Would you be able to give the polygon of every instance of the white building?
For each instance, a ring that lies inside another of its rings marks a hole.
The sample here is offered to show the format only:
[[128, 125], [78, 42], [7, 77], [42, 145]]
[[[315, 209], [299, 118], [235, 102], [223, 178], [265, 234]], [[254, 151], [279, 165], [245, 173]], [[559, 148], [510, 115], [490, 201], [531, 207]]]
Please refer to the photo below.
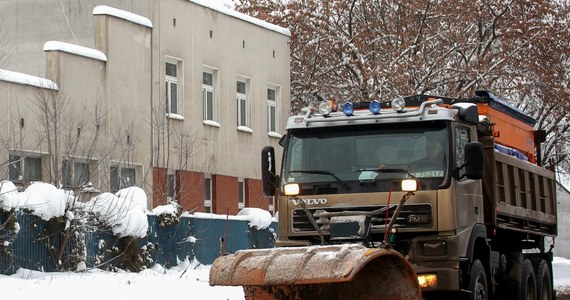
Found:
[[167, 203], [167, 199], [176, 199], [185, 210], [235, 214], [244, 206], [274, 210], [272, 200], [261, 193], [260, 152], [265, 145], [277, 146], [289, 111], [289, 46], [290, 34], [288, 30], [236, 12], [214, 1], [200, 0], [109, 0], [105, 1], [3, 0], [0, 4], [0, 11], [4, 12], [0, 32], [5, 38], [0, 50], [8, 60], [0, 67], [0, 100], [6, 112], [0, 131], [1, 178], [11, 180], [24, 187], [32, 180], [52, 182], [77, 191], [88, 182], [103, 193], [134, 185], [142, 187], [149, 193], [149, 207]]

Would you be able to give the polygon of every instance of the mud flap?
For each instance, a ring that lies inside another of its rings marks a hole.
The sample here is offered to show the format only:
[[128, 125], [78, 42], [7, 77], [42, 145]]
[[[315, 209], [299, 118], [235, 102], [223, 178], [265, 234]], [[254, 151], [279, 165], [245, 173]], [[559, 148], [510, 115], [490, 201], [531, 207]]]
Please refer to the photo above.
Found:
[[210, 285], [243, 286], [246, 299], [421, 299], [421, 292], [414, 269], [403, 256], [394, 250], [364, 247], [356, 244], [342, 245], [240, 250], [234, 254], [220, 257], [214, 261], [210, 271]]

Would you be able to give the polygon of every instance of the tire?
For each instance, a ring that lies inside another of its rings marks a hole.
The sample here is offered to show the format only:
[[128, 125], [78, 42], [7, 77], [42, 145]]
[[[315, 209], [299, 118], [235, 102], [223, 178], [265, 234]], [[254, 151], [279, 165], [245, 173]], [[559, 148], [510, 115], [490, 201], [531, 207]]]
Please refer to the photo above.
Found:
[[487, 276], [484, 268], [480, 260], [476, 259], [473, 263], [471, 267], [469, 283], [468, 289], [471, 293], [468, 295], [467, 299], [472, 300], [489, 300], [489, 292]]
[[537, 300], [553, 300], [553, 294], [551, 274], [550, 272], [549, 265], [545, 260], [541, 260], [538, 267], [536, 272], [537, 286]]
[[521, 285], [521, 300], [536, 300], [537, 295], [537, 291], [536, 278], [532, 264], [527, 258], [523, 264], [522, 272]]

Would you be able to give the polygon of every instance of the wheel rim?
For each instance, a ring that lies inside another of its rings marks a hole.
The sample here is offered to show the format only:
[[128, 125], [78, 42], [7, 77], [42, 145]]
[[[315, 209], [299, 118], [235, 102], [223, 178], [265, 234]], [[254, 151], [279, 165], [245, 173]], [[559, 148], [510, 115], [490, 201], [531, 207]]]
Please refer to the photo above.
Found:
[[486, 294], [485, 285], [483, 281], [484, 279], [480, 273], [477, 277], [477, 279], [475, 289], [475, 299], [478, 300], [485, 300], [486, 298]]

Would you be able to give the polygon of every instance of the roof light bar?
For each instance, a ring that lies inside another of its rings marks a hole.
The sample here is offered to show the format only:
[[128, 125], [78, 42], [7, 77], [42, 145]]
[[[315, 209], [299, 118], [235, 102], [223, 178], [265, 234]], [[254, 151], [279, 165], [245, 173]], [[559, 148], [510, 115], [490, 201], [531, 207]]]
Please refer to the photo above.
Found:
[[399, 96], [397, 97], [391, 101], [391, 106], [394, 110], [398, 112], [402, 112], [405, 108], [405, 100], [403, 97]]
[[334, 109], [334, 102], [329, 100], [330, 101], [324, 101], [320, 103], [318, 108], [319, 112], [320, 113], [325, 116], [329, 115]]
[[351, 102], [347, 102], [342, 105], [342, 109], [343, 113], [347, 116], [349, 116], [353, 115], [354, 110], [354, 106]]
[[369, 107], [370, 112], [374, 114], [378, 114], [380, 111], [381, 107], [380, 103], [376, 100], [372, 100], [374, 101], [370, 102]]

